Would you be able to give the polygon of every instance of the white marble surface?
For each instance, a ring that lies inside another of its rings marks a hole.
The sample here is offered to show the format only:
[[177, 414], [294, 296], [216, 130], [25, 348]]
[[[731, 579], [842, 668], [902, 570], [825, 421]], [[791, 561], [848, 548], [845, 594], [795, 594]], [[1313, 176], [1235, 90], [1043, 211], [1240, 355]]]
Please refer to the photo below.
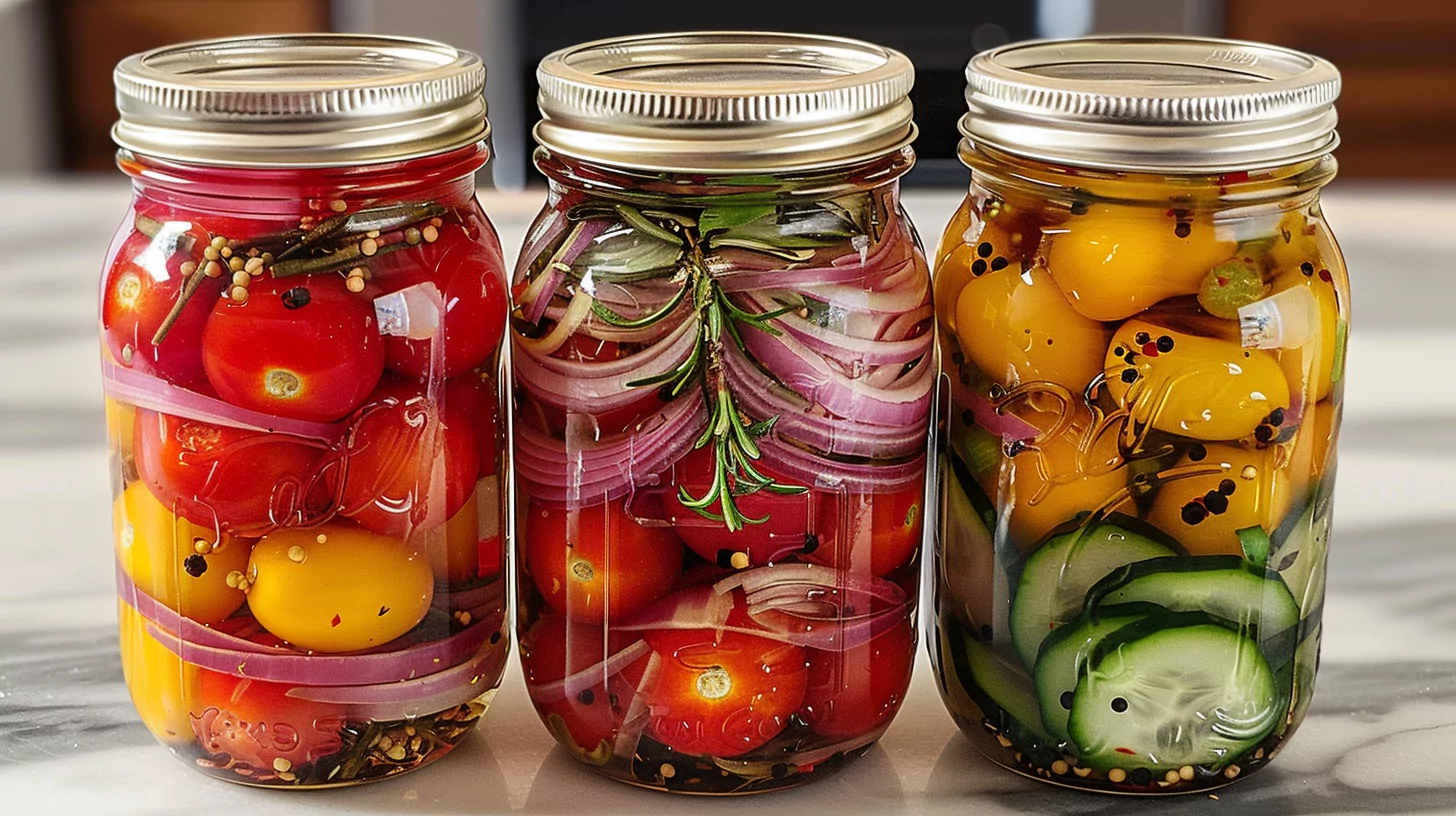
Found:
[[[127, 207], [126, 184], [113, 180], [57, 183], [0, 182], [0, 582], [0, 814], [494, 813], [672, 813], [693, 809], [861, 813], [1160, 813], [1281, 814], [1456, 813], [1456, 501], [1456, 237], [1456, 189], [1398, 190], [1335, 185], [1325, 206], [1352, 266], [1355, 309], [1322, 669], [1316, 698], [1305, 726], [1270, 768], [1216, 794], [1151, 801], [1066, 792], [1010, 775], [980, 758], [943, 712], [924, 657], [903, 712], [876, 748], [837, 776], [797, 790], [726, 801], [691, 800], [633, 789], [598, 777], [558, 750], [531, 710], [514, 663], [492, 711], [454, 756], [418, 773], [362, 788], [304, 793], [251, 790], [204, 778], [157, 746], [131, 711], [117, 662], [103, 425], [94, 320], [96, 279], [110, 234]], [[509, 247], [516, 246], [540, 198], [533, 194], [489, 196], [485, 202]], [[959, 197], [952, 191], [907, 195], [912, 215], [932, 243]]]

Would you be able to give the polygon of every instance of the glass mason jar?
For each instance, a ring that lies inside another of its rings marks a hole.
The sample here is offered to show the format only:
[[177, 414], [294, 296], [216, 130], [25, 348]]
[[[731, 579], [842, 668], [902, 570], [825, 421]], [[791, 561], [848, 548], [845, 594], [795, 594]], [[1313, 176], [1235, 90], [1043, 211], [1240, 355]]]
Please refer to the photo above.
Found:
[[550, 197], [529, 233], [513, 281], [512, 331], [519, 635], [529, 695], [552, 734], [577, 758], [620, 780], [645, 787], [702, 793], [744, 793], [797, 785], [863, 752], [885, 729], [903, 701], [916, 649], [915, 611], [934, 371], [929, 273], [915, 233], [899, 205], [898, 178], [912, 166], [911, 63], [900, 53], [850, 40], [777, 34], [678, 34], [597, 42], [559, 52], [542, 61], [537, 165], [550, 179]]
[[1072, 787], [1128, 793], [1176, 793], [1219, 786], [1267, 764], [1299, 724], [1310, 701], [1317, 663], [1349, 297], [1345, 268], [1319, 208], [1319, 189], [1332, 178], [1337, 71], [1322, 59], [1268, 46], [1201, 39], [1123, 38], [1009, 45], [971, 60], [961, 156], [972, 172], [970, 192], [938, 249], [935, 291], [944, 387], [950, 404], [940, 437], [941, 481], [934, 658], [946, 707], [991, 759], [1015, 771]]
[[487, 161], [483, 66], [474, 54], [419, 40], [325, 35], [213, 41], [166, 48], [130, 57], [117, 67], [119, 166], [133, 179], [133, 204], [112, 243], [101, 287], [101, 327], [113, 485], [122, 664], [132, 698], [147, 727], [179, 757], [218, 779], [269, 787], [322, 787], [359, 783], [417, 768], [449, 752], [484, 712], [499, 682], [510, 643], [505, 625], [502, 344], [509, 301], [499, 238], [474, 197], [474, 173]]

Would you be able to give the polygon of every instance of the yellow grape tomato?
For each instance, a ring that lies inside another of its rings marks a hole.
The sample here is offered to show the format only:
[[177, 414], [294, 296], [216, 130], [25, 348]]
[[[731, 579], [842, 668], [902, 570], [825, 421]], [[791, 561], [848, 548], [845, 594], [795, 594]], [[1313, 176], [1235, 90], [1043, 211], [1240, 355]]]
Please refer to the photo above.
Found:
[[1154, 429], [1199, 440], [1232, 440], [1248, 436], [1276, 409], [1287, 409], [1290, 403], [1289, 386], [1277, 358], [1269, 351], [1242, 348], [1235, 340], [1197, 336], [1135, 318], [1124, 323], [1115, 333], [1105, 358], [1108, 390], [1120, 406], [1128, 409], [1134, 422], [1150, 424]]
[[193, 739], [188, 706], [188, 694], [196, 685], [198, 667], [185, 662], [146, 631], [147, 621], [132, 607], [123, 601], [118, 601], [118, 613], [121, 665], [126, 684], [136, 709], [146, 727], [160, 740], [169, 744], [185, 744]]
[[398, 540], [343, 525], [327, 525], [307, 530], [286, 529], [273, 532], [256, 543], [246, 572], [249, 607], [258, 622], [273, 634], [301, 648], [321, 652], [345, 652], [382, 645], [408, 632], [425, 617], [433, 597], [434, 579], [428, 558]]
[[1054, 231], [1047, 260], [1050, 271], [1074, 309], [1089, 318], [1103, 322], [1126, 319], [1169, 297], [1197, 294], [1208, 271], [1234, 253], [1237, 244], [1216, 239], [1210, 217], [1145, 207], [1098, 204], [1091, 206], [1085, 214], [1073, 218]]
[[985, 265], [985, 259], [979, 258], [983, 270], [968, 281], [958, 296], [956, 311], [959, 344], [967, 359], [989, 376], [1007, 386], [1029, 381], [1051, 381], [1079, 391], [1101, 371], [1110, 331], [1099, 322], [1088, 319], [1073, 309], [1044, 268], [1034, 267], [1023, 273], [1018, 264]]
[[1158, 488], [1146, 519], [1180, 543], [1190, 555], [1241, 555], [1243, 550], [1236, 532], [1241, 529], [1258, 526], [1271, 533], [1280, 525], [1292, 506], [1294, 491], [1286, 470], [1277, 467], [1274, 449], [1250, 449], [1228, 444], [1194, 444], [1168, 473], [1173, 474], [1185, 471], [1188, 475], [1172, 476]]
[[224, 620], [244, 603], [244, 593], [227, 583], [228, 573], [244, 569], [249, 559], [249, 541], [194, 524], [170, 512], [143, 482], [135, 482], [112, 505], [117, 557], [124, 571], [141, 591], [183, 615], [208, 625]]

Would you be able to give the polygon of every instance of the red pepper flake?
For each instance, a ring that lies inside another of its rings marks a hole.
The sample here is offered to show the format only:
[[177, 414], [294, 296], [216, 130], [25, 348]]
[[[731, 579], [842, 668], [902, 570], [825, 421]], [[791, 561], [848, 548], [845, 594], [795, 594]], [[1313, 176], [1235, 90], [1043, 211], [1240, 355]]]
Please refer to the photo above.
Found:
[[1332, 282], [1332, 276], [1331, 272], [1327, 269], [1320, 269], [1319, 272], [1319, 276], [1322, 281], [1327, 282]]
[[1159, 351], [1155, 342], [1149, 342], [1142, 347], [1142, 352], [1145, 356], [1156, 357], [1159, 355]]
[[1229, 278], [1222, 276], [1216, 276], [1217, 285], [1221, 287], [1227, 286], [1229, 283]]
[[333, 618], [331, 622], [331, 626], [336, 627], [341, 624], [341, 618], [337, 613]]
[[1132, 756], [1136, 756], [1136, 752], [1131, 749], [1124, 747], [1118, 747], [1113, 750], [1119, 753]]
[[1235, 184], [1247, 181], [1249, 176], [1247, 171], [1238, 171], [1222, 174], [1219, 178], [1220, 185]]

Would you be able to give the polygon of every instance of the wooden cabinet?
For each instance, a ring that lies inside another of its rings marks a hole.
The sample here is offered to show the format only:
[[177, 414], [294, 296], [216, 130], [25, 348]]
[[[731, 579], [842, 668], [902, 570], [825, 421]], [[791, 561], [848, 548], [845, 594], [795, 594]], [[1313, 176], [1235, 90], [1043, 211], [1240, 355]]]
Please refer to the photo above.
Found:
[[240, 35], [329, 30], [329, 0], [54, 0], [49, 4], [54, 76], [55, 115], [62, 168], [74, 170], [108, 170], [114, 167], [115, 147], [110, 138], [110, 129], [117, 117], [111, 73], [116, 63], [129, 54], [177, 42]]
[[1342, 177], [1418, 180], [1456, 179], [1456, 39], [1456, 4], [1415, 0], [1326, 0], [1298, 2], [1267, 2], [1263, 0], [1225, 0], [1228, 37], [1271, 42], [1317, 54], [1334, 62], [1343, 74], [1342, 92], [1337, 104], [1342, 145], [1337, 152]]

